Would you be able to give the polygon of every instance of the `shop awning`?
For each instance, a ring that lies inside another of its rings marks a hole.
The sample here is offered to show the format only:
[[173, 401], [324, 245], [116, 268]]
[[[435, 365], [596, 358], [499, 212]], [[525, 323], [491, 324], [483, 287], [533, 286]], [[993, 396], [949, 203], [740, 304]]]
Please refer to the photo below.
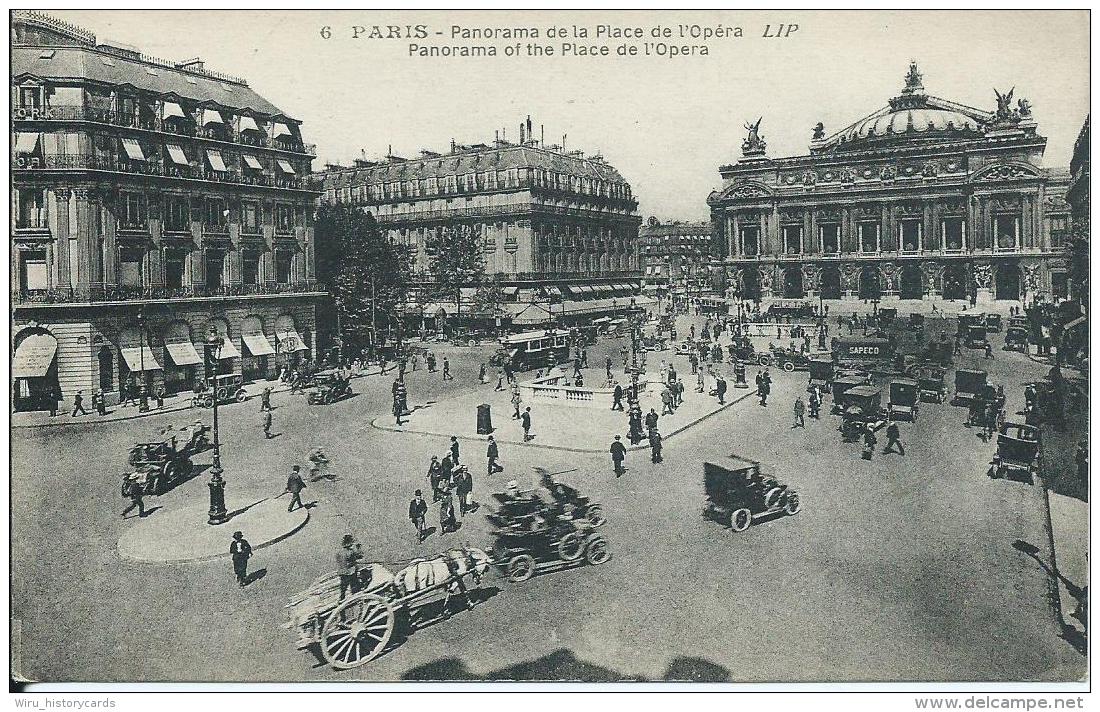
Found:
[[281, 122], [276, 122], [273, 127], [273, 136], [277, 138], [282, 136], [293, 137], [292, 133], [286, 124]]
[[510, 296], [517, 294], [519, 289], [517, 286], [506, 286], [502, 288], [503, 294]]
[[144, 161], [145, 157], [141, 147], [135, 138], [122, 137], [123, 147], [126, 153], [131, 160]]
[[189, 341], [166, 341], [165, 345], [167, 353], [175, 364], [180, 367], [201, 364], [202, 360], [193, 343]]
[[284, 330], [286, 331], [276, 332], [276, 344], [280, 353], [285, 353], [308, 350], [299, 334], [294, 330]]
[[277, 162], [279, 169], [283, 172], [289, 174], [295, 174], [293, 167], [287, 161], [283, 159], [278, 159]]
[[224, 360], [241, 357], [240, 353], [232, 341], [223, 335], [223, 341], [219, 355], [219, 360]]
[[162, 117], [163, 119], [167, 119], [173, 117], [185, 118], [185, 115], [178, 103], [171, 102], [165, 102]]
[[135, 372], [161, 370], [163, 369], [148, 346], [130, 346], [121, 348], [121, 353], [130, 371]]
[[243, 159], [248, 168], [258, 170], [262, 170], [262, 165], [258, 159], [254, 156], [250, 154], [242, 154]]
[[243, 343], [252, 356], [257, 357], [266, 356], [275, 354], [275, 350], [264, 334], [256, 332], [242, 334]]
[[212, 169], [216, 171], [223, 172], [228, 171], [219, 152], [208, 148], [207, 153], [208, 160]]
[[22, 340], [16, 350], [12, 364], [12, 377], [17, 378], [36, 378], [45, 376], [54, 360], [56, 354], [57, 344], [55, 337], [48, 334], [31, 334]]
[[1086, 316], [1081, 316], [1067, 323], [1063, 328], [1066, 331], [1076, 328], [1086, 323]]
[[560, 288], [556, 286], [549, 286], [545, 289], [551, 294], [558, 297], [562, 297], [563, 296], [562, 292]]
[[539, 324], [546, 323], [549, 319], [550, 315], [546, 308], [536, 304], [531, 304], [512, 318], [512, 325], [517, 326]]
[[224, 120], [220, 112], [212, 109], [203, 109], [202, 113], [201, 124], [204, 126], [211, 123], [224, 123]]
[[242, 132], [247, 130], [258, 131], [260, 130], [254, 119], [249, 116], [241, 116], [239, 130]]
[[169, 143], [165, 145], [172, 161], [176, 164], [186, 166], [190, 164], [182, 148], [178, 145]]
[[40, 134], [36, 133], [17, 133], [16, 146], [16, 154], [30, 154], [35, 152], [38, 146]]

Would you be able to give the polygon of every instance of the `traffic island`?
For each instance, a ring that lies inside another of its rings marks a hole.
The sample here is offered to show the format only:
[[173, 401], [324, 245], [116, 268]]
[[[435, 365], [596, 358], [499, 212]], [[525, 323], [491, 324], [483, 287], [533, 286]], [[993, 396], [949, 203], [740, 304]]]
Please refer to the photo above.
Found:
[[159, 509], [152, 511], [144, 518], [134, 518], [135, 523], [121, 535], [118, 545], [118, 552], [122, 559], [145, 563], [177, 563], [200, 562], [229, 557], [229, 549], [233, 532], [240, 530], [254, 550], [279, 542], [301, 530], [309, 520], [309, 509], [300, 508], [288, 513], [289, 496], [266, 499], [230, 508], [228, 522], [214, 526], [207, 524], [208, 505], [202, 504], [166, 511]]

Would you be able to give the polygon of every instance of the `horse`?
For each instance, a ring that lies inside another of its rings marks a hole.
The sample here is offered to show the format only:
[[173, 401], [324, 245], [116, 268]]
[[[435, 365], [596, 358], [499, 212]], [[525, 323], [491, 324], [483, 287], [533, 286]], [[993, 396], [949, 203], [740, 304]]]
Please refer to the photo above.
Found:
[[442, 584], [450, 579], [450, 583], [444, 587], [445, 594], [444, 609], [453, 594], [462, 594], [468, 608], [474, 606], [463, 580], [466, 576], [470, 576], [476, 586], [480, 584], [482, 576], [488, 572], [491, 562], [489, 555], [482, 549], [464, 546], [460, 549], [454, 549], [444, 552], [433, 558], [414, 560], [394, 575], [394, 587], [399, 597], [404, 597], [412, 593]]

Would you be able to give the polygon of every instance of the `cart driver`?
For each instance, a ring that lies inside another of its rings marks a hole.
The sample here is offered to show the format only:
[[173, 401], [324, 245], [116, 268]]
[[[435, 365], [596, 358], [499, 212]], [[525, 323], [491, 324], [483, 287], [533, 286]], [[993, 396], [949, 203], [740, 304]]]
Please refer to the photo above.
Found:
[[342, 601], [349, 589], [354, 594], [360, 590], [359, 563], [363, 557], [360, 545], [355, 540], [351, 534], [346, 534], [343, 538], [341, 547], [337, 553], [337, 572], [340, 578], [340, 597]]

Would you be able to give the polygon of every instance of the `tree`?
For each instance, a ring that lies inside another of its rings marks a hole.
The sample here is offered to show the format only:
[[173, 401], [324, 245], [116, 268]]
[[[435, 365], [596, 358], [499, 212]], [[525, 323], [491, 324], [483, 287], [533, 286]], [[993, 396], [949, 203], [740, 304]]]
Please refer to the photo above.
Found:
[[480, 287], [484, 281], [485, 272], [482, 254], [482, 238], [479, 230], [468, 224], [452, 224], [445, 225], [441, 235], [434, 244], [435, 253], [430, 263], [430, 270], [437, 295], [445, 299], [454, 298], [460, 309], [461, 291], [462, 287]]
[[333, 302], [335, 322], [332, 329], [337, 330], [346, 356], [381, 344], [378, 336], [393, 327], [399, 327], [401, 309], [404, 304], [408, 280], [407, 267], [399, 251], [385, 238], [372, 215], [349, 205], [322, 205], [318, 212], [315, 227], [318, 278], [326, 284]]

